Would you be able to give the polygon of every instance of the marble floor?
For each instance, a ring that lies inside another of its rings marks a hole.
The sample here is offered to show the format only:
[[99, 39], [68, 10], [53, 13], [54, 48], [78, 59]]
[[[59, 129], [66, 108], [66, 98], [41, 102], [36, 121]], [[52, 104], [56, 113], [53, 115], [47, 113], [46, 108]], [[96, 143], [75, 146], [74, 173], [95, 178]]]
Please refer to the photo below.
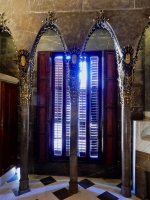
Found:
[[109, 179], [95, 178], [79, 177], [78, 180], [78, 193], [73, 195], [70, 195], [68, 191], [69, 185], [69, 177], [54, 176], [38, 175], [29, 175], [29, 181], [30, 191], [24, 194], [18, 196], [19, 178], [17, 174], [10, 179], [10, 180], [0, 187], [0, 200], [14, 200], [18, 199], [23, 200], [63, 200], [63, 199], [68, 200], [99, 200], [97, 199], [104, 200], [125, 200], [129, 199], [138, 200], [139, 198], [132, 194], [131, 198], [125, 198], [121, 196], [120, 192], [121, 180], [117, 179]]

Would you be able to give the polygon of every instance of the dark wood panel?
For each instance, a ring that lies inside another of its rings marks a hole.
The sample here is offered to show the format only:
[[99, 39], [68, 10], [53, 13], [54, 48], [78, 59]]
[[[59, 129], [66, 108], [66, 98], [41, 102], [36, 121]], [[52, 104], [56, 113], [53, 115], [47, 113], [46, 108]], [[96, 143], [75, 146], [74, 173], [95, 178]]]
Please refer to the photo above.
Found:
[[[116, 105], [116, 100], [117, 102], [116, 98], [117, 88], [116, 82], [113, 80], [106, 80], [106, 96], [107, 94], [106, 99], [106, 105], [109, 106], [109, 105], [114, 106]], [[114, 97], [115, 95], [115, 99]]]
[[44, 133], [45, 132], [46, 134], [46, 116], [47, 108], [46, 107], [44, 108], [39, 107], [39, 129], [40, 133]]
[[109, 135], [113, 133], [114, 127], [113, 129], [114, 119], [115, 116], [114, 115], [114, 110], [111, 108], [107, 108], [106, 111], [106, 134], [108, 135], [109, 133]]
[[46, 88], [47, 84], [47, 80], [45, 79], [43, 80], [42, 78], [40, 81], [39, 88], [40, 86], [39, 90], [40, 94], [39, 99], [39, 105], [45, 105], [46, 104], [47, 96], [47, 92], [45, 88]]
[[40, 150], [39, 155], [39, 160], [41, 161], [45, 161], [45, 160], [47, 156], [47, 152], [48, 154], [47, 150], [47, 146], [45, 145], [47, 142], [47, 137], [45, 133], [41, 134], [40, 133], [39, 142], [39, 146]]
[[49, 120], [50, 112], [49, 114], [50, 110], [49, 105], [51, 101], [50, 100], [50, 62], [49, 57], [50, 59], [50, 53], [48, 52], [38, 52], [38, 57], [37, 76], [37, 97], [38, 95], [37, 104], [37, 126], [38, 144], [39, 148], [38, 155], [38, 160], [41, 161], [47, 161], [48, 159], [48, 155], [49, 137], [49, 132], [50, 118]]
[[105, 61], [107, 68], [105, 68], [106, 70], [106, 78], [111, 78], [109, 77], [114, 78], [116, 77], [116, 62], [115, 53], [113, 52], [106, 52], [105, 55], [106, 63]]
[[1, 174], [3, 174], [16, 164], [16, 159], [17, 153], [16, 155], [17, 148], [16, 150], [17, 140], [17, 113], [18, 93], [18, 85], [5, 82], [1, 82], [1, 136], [2, 142], [1, 155], [2, 153], [1, 160], [2, 164], [1, 165]]
[[118, 98], [117, 89], [118, 88], [117, 83], [117, 67], [116, 62], [115, 55], [114, 51], [106, 51], [104, 54], [105, 65], [104, 68], [104, 160], [105, 164], [115, 164], [116, 162], [117, 146], [116, 148], [117, 132], [117, 116], [118, 118], [117, 111], [117, 102]]

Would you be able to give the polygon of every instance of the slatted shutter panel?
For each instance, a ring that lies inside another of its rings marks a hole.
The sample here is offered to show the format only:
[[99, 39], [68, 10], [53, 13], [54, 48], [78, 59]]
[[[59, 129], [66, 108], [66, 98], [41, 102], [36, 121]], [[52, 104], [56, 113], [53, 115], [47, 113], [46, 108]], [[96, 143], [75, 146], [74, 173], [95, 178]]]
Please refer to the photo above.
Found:
[[99, 135], [99, 99], [99, 79], [99, 57], [97, 56], [91, 56], [90, 59], [90, 157], [92, 158], [96, 158], [98, 157], [98, 153]]
[[62, 139], [63, 121], [63, 57], [61, 56], [57, 56], [54, 58], [55, 68], [55, 74], [54, 83], [55, 87], [54, 92], [54, 156], [62, 156]]
[[117, 93], [118, 95], [117, 88], [118, 88], [117, 83], [117, 68], [116, 64], [115, 53], [113, 52], [105, 52], [105, 57], [104, 55], [105, 60], [104, 73], [104, 159], [106, 164], [111, 164], [115, 163], [116, 159], [116, 151], [117, 147], [116, 147], [117, 127]]
[[50, 123], [50, 106], [49, 106], [51, 102], [50, 95], [50, 86], [51, 88], [50, 79], [50, 53], [48, 52], [38, 52], [38, 57], [37, 76], [37, 117], [38, 115], [37, 124], [38, 137], [39, 151], [39, 161], [47, 161], [48, 159], [48, 148], [49, 143]]
[[80, 84], [79, 91], [79, 96], [78, 113], [78, 156], [81, 157], [85, 157], [87, 149], [86, 150], [87, 143], [86, 145], [87, 139], [86, 133], [87, 129], [86, 130], [87, 124], [86, 125], [87, 120], [87, 79], [87, 63], [85, 62], [80, 62], [80, 69], [79, 80]]
[[71, 111], [71, 105], [70, 92], [70, 88], [69, 84], [70, 80], [69, 74], [70, 76], [69, 69], [69, 64], [70, 63], [66, 64], [66, 142], [65, 140], [66, 146], [66, 156], [69, 156], [70, 154], [70, 127]]

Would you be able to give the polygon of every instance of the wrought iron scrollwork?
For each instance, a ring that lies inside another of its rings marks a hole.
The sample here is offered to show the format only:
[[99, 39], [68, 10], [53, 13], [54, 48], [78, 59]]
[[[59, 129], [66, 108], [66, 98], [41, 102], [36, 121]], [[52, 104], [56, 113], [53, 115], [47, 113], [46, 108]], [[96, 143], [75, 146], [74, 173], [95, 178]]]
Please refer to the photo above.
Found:
[[80, 50], [78, 48], [74, 47], [71, 49], [70, 50], [71, 57], [70, 66], [70, 90], [71, 102], [73, 103], [77, 103], [79, 92], [79, 60]]
[[124, 47], [122, 51], [123, 55], [122, 66], [122, 83], [120, 89], [121, 98], [121, 102], [122, 104], [126, 103], [125, 104], [130, 106], [131, 102], [131, 96], [133, 83], [134, 79], [134, 75], [135, 63], [136, 59], [134, 58], [133, 57], [134, 50], [131, 46], [127, 45], [129, 46]]
[[29, 106], [30, 96], [31, 96], [30, 91], [30, 81], [28, 77], [29, 61], [29, 52], [23, 49], [18, 52], [18, 66], [19, 72], [20, 88], [20, 104], [21, 108], [23, 106]]
[[41, 28], [37, 36], [33, 45], [33, 47], [31, 51], [29, 62], [31, 73], [30, 71], [31, 87], [32, 87], [33, 70], [34, 66], [34, 61], [36, 49], [38, 44], [40, 40], [42, 35], [48, 30], [52, 30], [55, 31], [58, 36], [59, 36], [62, 43], [63, 49], [64, 49], [64, 53], [66, 53], [65, 43], [60, 31], [59, 30], [56, 24], [55, 23], [57, 20], [57, 16], [56, 18], [55, 13], [51, 12], [49, 12], [47, 13], [48, 17], [44, 20], [46, 21], [41, 21], [45, 23], [44, 24]]

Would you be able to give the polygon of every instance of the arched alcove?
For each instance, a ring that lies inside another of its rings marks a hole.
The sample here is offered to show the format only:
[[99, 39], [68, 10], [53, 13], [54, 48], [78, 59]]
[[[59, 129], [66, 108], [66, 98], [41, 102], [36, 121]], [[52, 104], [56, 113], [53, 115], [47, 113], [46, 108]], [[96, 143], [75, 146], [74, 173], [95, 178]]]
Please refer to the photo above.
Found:
[[139, 42], [136, 51], [136, 55], [135, 57], [137, 58], [135, 71], [134, 76], [134, 82], [132, 98], [133, 100], [132, 105], [133, 109], [133, 113], [135, 116], [136, 117], [133, 116], [135, 120], [142, 119], [150, 120], [150, 105], [149, 101], [150, 97], [150, 84], [149, 80], [150, 72], [150, 59], [149, 54], [150, 56], [150, 50], [149, 46], [150, 42], [150, 23], [149, 21], [146, 27], [144, 27], [144, 28], [139, 39]]
[[18, 69], [17, 62], [14, 61], [17, 60], [18, 52], [17, 54], [17, 49], [11, 33], [9, 29], [7, 27], [1, 26], [0, 29], [0, 73], [1, 73], [15, 77], [18, 77]]
[[[103, 158], [103, 163], [106, 164], [116, 165], [121, 162], [121, 110], [119, 92], [120, 94], [118, 81], [119, 77], [118, 72], [120, 68], [122, 53], [119, 43], [114, 32], [112, 28], [108, 22], [104, 17], [104, 13], [100, 11], [99, 15], [90, 29], [83, 45], [82, 52], [82, 57], [86, 57], [83, 59], [87, 59], [87, 66], [91, 66], [87, 69], [90, 70], [90, 80], [87, 82], [94, 82], [97, 78], [97, 86], [91, 83], [90, 90], [91, 98], [96, 89], [98, 95], [97, 102], [94, 106], [91, 99], [91, 101], [89, 110], [95, 106], [97, 111], [96, 110], [95, 116], [99, 115], [97, 119], [98, 127], [98, 132], [95, 136], [99, 142], [98, 146], [100, 151]], [[92, 68], [97, 71], [93, 72], [92, 73]], [[91, 124], [96, 123], [91, 120]], [[92, 115], [93, 110], [90, 114]], [[97, 64], [97, 70], [96, 66]]]
[[89, 39], [86, 45], [85, 51], [93, 51], [108, 50], [113, 50], [115, 49], [114, 42], [110, 34], [106, 29], [100, 28], [101, 29], [96, 29], [92, 34]]
[[[31, 91], [32, 89], [30, 112], [30, 131], [31, 137], [30, 142], [30, 146], [29, 150], [31, 154], [29, 152], [29, 159], [33, 161], [34, 157], [41, 161], [48, 161], [48, 157], [50, 153], [49, 146], [49, 142], [50, 138], [49, 133], [50, 113], [53, 107], [51, 104], [51, 100], [52, 96], [51, 92], [52, 72], [51, 64], [52, 56], [51, 58], [52, 53], [59, 52], [64, 56], [67, 50], [67, 48], [63, 38], [57, 26], [54, 21], [53, 17], [50, 12], [49, 18], [41, 28], [35, 40], [30, 56], [30, 63]], [[41, 126], [40, 123], [47, 128], [45, 133], [39, 131]], [[36, 67], [39, 66], [38, 62], [42, 62], [43, 67]], [[42, 116], [44, 121], [40, 122]], [[30, 161], [29, 163], [30, 167], [32, 164]], [[42, 75], [37, 71], [40, 70]], [[34, 167], [38, 166], [37, 162]], [[50, 165], [50, 169], [54, 169]], [[44, 106], [46, 109], [43, 111]], [[47, 66], [43, 64], [45, 62]], [[34, 168], [30, 168], [31, 171]]]

